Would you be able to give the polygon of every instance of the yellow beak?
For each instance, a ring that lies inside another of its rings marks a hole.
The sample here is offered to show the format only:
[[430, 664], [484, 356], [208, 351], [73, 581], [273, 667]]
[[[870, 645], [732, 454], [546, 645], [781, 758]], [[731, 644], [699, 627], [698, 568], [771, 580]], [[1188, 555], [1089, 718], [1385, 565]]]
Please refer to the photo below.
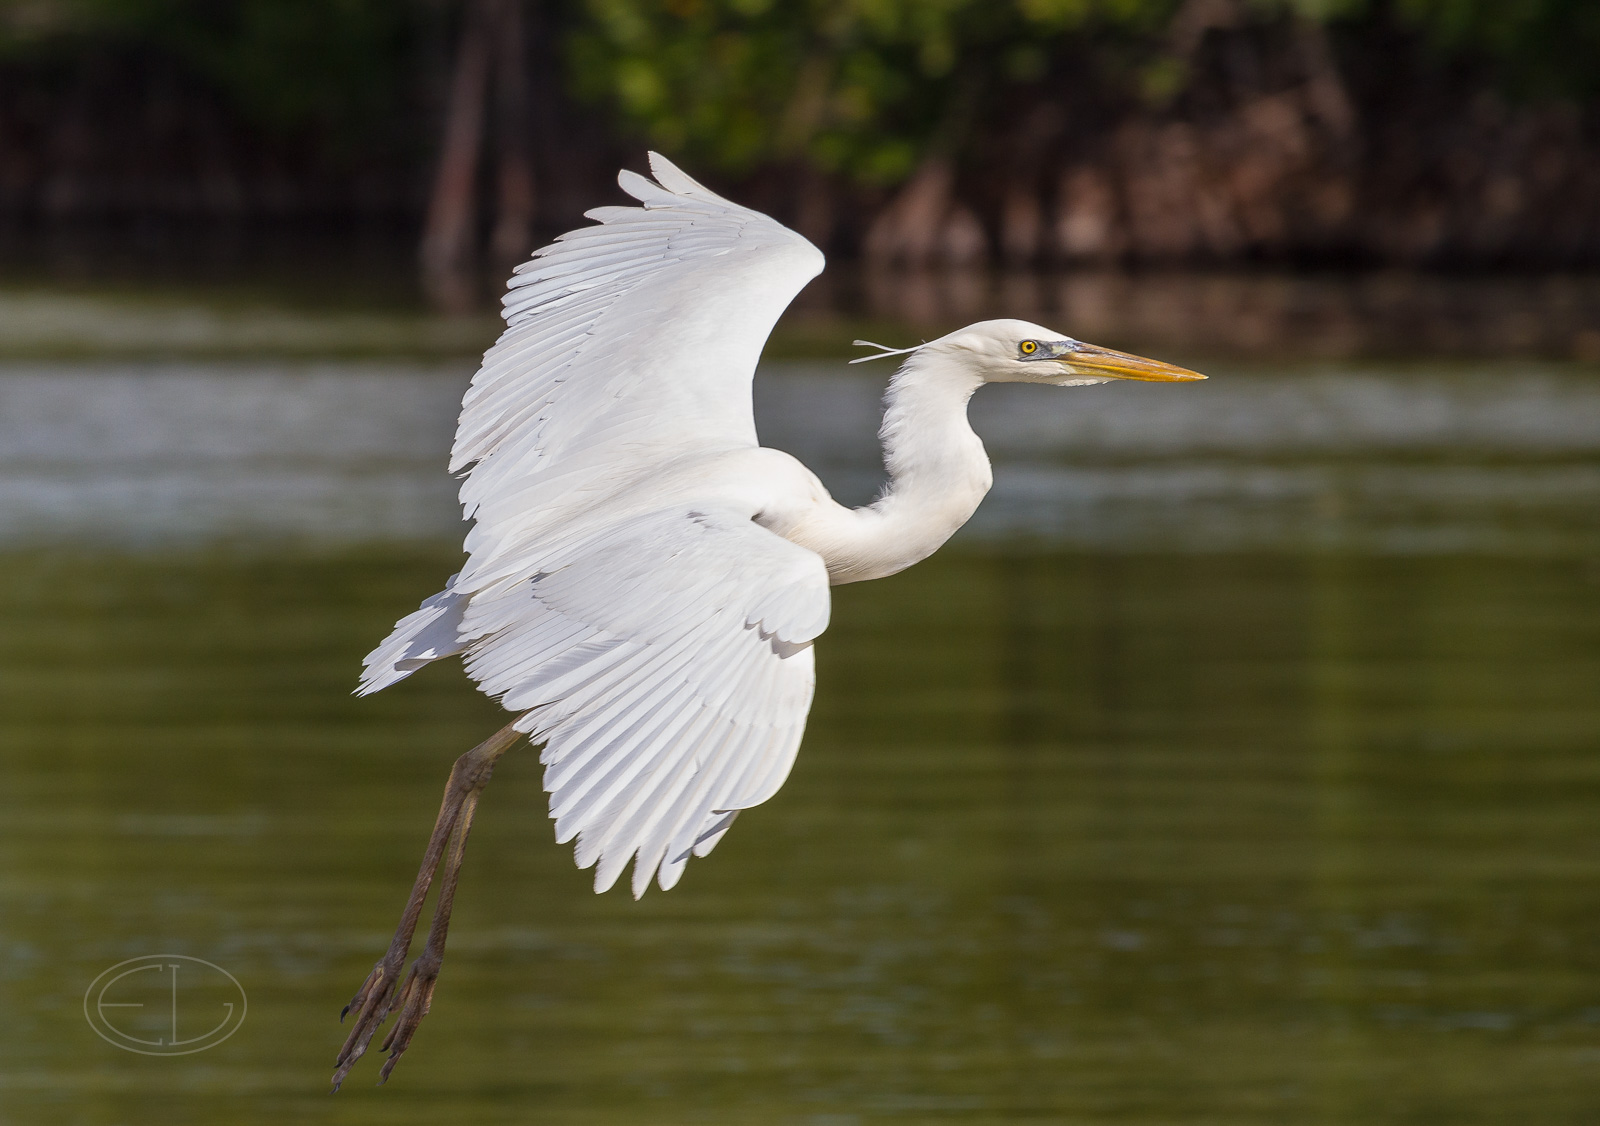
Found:
[[1092, 345], [1081, 345], [1078, 349], [1060, 358], [1060, 362], [1074, 372], [1085, 375], [1144, 381], [1190, 381], [1207, 379], [1202, 374], [1160, 361]]

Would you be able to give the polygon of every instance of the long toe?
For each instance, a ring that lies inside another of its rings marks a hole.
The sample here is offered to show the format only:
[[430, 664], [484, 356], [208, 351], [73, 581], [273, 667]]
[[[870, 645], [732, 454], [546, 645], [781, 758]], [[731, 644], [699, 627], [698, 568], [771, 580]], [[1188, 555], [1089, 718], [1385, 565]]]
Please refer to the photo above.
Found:
[[340, 1017], [353, 1011], [356, 1015], [350, 1031], [335, 1060], [335, 1072], [332, 1079], [332, 1090], [337, 1091], [353, 1066], [364, 1054], [372, 1038], [393, 1007], [392, 1003], [399, 966], [391, 967], [386, 960], [377, 964]]
[[431, 1001], [437, 981], [439, 963], [425, 954], [414, 963], [396, 1004], [399, 1014], [380, 1047], [389, 1054], [380, 1071], [379, 1084], [385, 1083], [397, 1062], [407, 1049], [416, 1031], [431, 1009]]
[[342, 1024], [348, 1014], [353, 1011], [357, 1012], [358, 1020], [374, 990], [385, 978], [385, 962], [379, 961], [374, 967], [351, 1000], [341, 1011], [339, 1020]]

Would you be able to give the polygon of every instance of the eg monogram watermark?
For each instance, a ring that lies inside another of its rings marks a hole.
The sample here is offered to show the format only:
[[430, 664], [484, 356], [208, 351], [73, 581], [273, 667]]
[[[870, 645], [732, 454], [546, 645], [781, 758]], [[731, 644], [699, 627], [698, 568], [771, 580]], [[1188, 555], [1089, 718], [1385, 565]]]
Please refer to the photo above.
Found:
[[226, 1040], [242, 1025], [247, 1009], [247, 996], [237, 979], [215, 964], [189, 956], [164, 954], [131, 958], [107, 969], [93, 981], [84, 995], [84, 1013], [92, 1029], [106, 1041], [125, 1050], [147, 1055], [175, 1056], [201, 1052]]

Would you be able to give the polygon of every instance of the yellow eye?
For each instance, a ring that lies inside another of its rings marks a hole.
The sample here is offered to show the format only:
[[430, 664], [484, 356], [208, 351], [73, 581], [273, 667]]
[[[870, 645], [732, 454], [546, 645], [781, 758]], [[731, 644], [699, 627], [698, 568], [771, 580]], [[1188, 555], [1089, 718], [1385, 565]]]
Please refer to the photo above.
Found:
[[1038, 350], [1038, 344], [1032, 340], [1026, 340], [1021, 343], [1020, 348], [1023, 355], [1032, 355]]

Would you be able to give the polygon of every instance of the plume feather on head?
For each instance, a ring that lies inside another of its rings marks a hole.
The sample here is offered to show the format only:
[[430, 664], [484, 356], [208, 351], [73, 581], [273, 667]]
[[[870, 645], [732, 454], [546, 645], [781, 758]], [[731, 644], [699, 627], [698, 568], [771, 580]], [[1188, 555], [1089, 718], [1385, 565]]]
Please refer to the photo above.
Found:
[[879, 349], [877, 353], [851, 359], [848, 363], [857, 364], [891, 356], [911, 353], [923, 346], [926, 342], [911, 347], [896, 349], [869, 341], [857, 339], [852, 342], [854, 346], [864, 346]]

